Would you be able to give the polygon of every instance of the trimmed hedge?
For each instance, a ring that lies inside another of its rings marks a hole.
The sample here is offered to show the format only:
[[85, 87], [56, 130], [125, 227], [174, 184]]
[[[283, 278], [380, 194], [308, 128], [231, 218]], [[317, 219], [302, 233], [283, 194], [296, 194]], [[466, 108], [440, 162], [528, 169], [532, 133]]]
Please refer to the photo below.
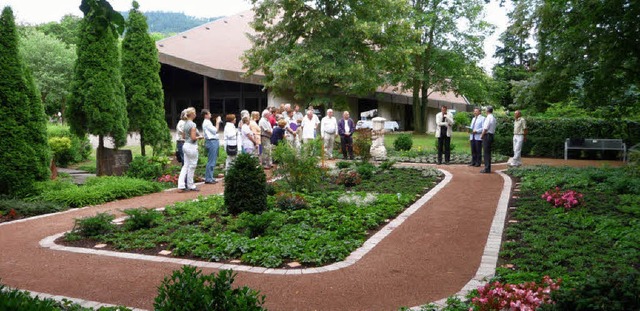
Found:
[[[566, 138], [589, 138], [612, 139], [623, 139], [629, 148], [634, 145], [640, 143], [640, 122], [627, 120], [580, 119], [558, 118], [525, 117], [529, 131], [526, 141], [523, 146], [522, 155], [526, 156], [560, 158], [564, 157], [564, 143]], [[512, 141], [513, 135], [513, 117], [498, 116], [496, 134], [493, 147], [495, 152], [505, 155], [512, 155], [513, 151]]]

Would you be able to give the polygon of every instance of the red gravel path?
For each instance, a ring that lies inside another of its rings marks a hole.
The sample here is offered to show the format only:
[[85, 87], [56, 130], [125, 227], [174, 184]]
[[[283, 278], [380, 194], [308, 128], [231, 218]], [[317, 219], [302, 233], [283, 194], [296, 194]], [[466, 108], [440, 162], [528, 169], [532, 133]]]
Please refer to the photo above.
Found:
[[[272, 310], [395, 310], [402, 306], [414, 306], [437, 300], [456, 293], [472, 278], [478, 269], [489, 229], [502, 188], [502, 178], [496, 174], [478, 174], [479, 168], [453, 165], [441, 167], [454, 174], [451, 182], [357, 263], [344, 269], [312, 275], [269, 275], [239, 272], [235, 285], [246, 285], [266, 295], [266, 307]], [[223, 191], [222, 185], [203, 185], [200, 193], [164, 192], [73, 211], [67, 213], [0, 226], [0, 277], [3, 284], [11, 287], [132, 307], [151, 309], [158, 285], [164, 277], [180, 267], [176, 264], [152, 262], [65, 252], [41, 248], [38, 242], [45, 237], [72, 229], [74, 218], [138, 207], [162, 207], [176, 201], [185, 200]], [[587, 161], [565, 161], [542, 159], [525, 159], [525, 165], [540, 164], [581, 166], [595, 164]], [[204, 269], [208, 273], [216, 270]]]

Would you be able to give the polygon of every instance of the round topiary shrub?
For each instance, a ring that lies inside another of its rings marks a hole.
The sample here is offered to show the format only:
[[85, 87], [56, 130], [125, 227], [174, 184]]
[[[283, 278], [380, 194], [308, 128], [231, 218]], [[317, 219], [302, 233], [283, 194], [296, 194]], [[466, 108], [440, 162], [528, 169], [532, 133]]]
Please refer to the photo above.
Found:
[[400, 134], [396, 139], [393, 144], [394, 144], [394, 149], [398, 151], [407, 151], [411, 149], [413, 144], [412, 138], [411, 134]]
[[254, 214], [264, 212], [267, 208], [267, 201], [266, 176], [257, 158], [247, 154], [239, 154], [234, 163], [229, 169], [225, 176], [225, 180], [224, 199], [228, 212], [235, 215], [245, 212], [253, 213]]

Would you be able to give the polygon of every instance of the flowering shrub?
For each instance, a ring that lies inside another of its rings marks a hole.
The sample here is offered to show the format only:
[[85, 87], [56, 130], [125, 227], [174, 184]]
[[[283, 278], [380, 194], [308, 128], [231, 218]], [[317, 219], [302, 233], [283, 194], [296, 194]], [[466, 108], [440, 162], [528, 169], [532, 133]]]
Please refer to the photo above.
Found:
[[166, 174], [167, 175], [162, 175], [162, 176], [158, 178], [158, 182], [166, 183], [170, 183], [177, 184], [178, 182], [179, 176], [177, 173], [176, 175]]
[[304, 209], [308, 207], [308, 203], [300, 195], [287, 193], [279, 193], [276, 197], [276, 206], [283, 210], [295, 210]]
[[356, 171], [350, 170], [344, 170], [340, 171], [336, 179], [336, 184], [340, 185], [344, 185], [347, 187], [351, 187], [359, 184], [363, 181], [362, 180], [361, 176]]
[[547, 304], [554, 303], [551, 299], [551, 292], [559, 289], [561, 283], [560, 279], [556, 282], [548, 276], [544, 276], [541, 285], [534, 282], [529, 282], [521, 284], [503, 284], [499, 282], [489, 283], [478, 288], [479, 296], [472, 299], [473, 310], [479, 311], [518, 310], [524, 311], [535, 310], [543, 303]]
[[556, 207], [564, 207], [565, 209], [569, 209], [575, 207], [579, 205], [583, 202], [583, 194], [577, 192], [573, 190], [569, 190], [562, 192], [558, 186], [555, 189], [547, 191], [540, 197]]

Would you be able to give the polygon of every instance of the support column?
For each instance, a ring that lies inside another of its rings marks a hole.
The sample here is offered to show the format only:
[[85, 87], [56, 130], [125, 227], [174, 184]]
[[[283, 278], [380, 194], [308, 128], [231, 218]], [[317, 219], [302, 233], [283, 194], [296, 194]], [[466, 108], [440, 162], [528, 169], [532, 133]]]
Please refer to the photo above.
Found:
[[210, 111], [210, 105], [209, 107], [210, 101], [209, 91], [208, 82], [208, 78], [207, 76], [203, 76], [203, 108], [205, 109], [209, 109]]

